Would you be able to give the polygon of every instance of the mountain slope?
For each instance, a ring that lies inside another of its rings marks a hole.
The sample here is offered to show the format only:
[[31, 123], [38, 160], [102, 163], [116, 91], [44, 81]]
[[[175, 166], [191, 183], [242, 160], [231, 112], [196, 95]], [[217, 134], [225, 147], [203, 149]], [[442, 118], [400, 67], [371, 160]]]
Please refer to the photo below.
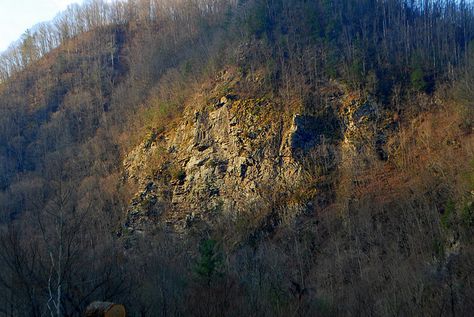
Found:
[[80, 316], [89, 302], [101, 300], [124, 303], [131, 316], [237, 316], [468, 315], [474, 307], [471, 268], [473, 260], [474, 198], [473, 69], [474, 12], [471, 4], [463, 1], [271, 1], [259, 0], [237, 1], [133, 1], [109, 3], [95, 0], [70, 9], [50, 25], [45, 25], [0, 57], [0, 200], [1, 222], [0, 261], [0, 314], [15, 316]]

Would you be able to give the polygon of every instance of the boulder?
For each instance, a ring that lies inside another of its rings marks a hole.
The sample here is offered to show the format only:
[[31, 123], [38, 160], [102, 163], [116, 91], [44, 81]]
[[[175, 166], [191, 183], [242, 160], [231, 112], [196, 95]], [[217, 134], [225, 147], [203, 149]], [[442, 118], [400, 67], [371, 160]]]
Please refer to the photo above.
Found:
[[126, 311], [124, 306], [120, 304], [117, 304], [109, 302], [103, 302], [97, 301], [92, 303], [86, 308], [85, 317], [126, 317]]

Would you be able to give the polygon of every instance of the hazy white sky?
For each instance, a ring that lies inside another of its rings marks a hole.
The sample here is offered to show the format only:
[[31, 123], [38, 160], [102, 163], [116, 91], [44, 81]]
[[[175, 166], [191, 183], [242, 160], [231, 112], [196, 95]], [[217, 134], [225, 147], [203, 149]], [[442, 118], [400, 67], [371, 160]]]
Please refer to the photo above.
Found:
[[10, 43], [16, 40], [29, 28], [40, 22], [48, 21], [54, 18], [57, 13], [67, 8], [68, 5], [72, 3], [82, 3], [82, 0], [0, 0], [0, 53], [8, 47]]

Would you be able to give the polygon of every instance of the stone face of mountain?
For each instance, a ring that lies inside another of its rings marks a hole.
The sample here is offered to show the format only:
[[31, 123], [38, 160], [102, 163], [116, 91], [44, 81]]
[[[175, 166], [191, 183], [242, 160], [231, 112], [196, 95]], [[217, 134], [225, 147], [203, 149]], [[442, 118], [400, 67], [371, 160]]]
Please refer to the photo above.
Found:
[[125, 227], [128, 231], [147, 232], [160, 225], [166, 225], [181, 233], [196, 224], [212, 221], [223, 214], [251, 213], [258, 209], [267, 209], [266, 216], [275, 211], [270, 206], [276, 196], [287, 196], [278, 207], [295, 217], [316, 206], [321, 209], [331, 203], [332, 191], [324, 188], [324, 179], [338, 168], [345, 143], [355, 151], [362, 145], [379, 144], [379, 150], [383, 153], [383, 139], [393, 128], [390, 114], [378, 111], [377, 104], [369, 99], [364, 101], [361, 96], [352, 96], [339, 86], [330, 87], [320, 114], [309, 113], [300, 105], [286, 107], [277, 100], [267, 96], [242, 97], [238, 94], [240, 82], [248, 80], [235, 70], [226, 70], [217, 77], [215, 86], [208, 91], [201, 91], [187, 101], [182, 117], [164, 131], [154, 131], [124, 159], [125, 182], [137, 183], [140, 189], [135, 195], [126, 213]]

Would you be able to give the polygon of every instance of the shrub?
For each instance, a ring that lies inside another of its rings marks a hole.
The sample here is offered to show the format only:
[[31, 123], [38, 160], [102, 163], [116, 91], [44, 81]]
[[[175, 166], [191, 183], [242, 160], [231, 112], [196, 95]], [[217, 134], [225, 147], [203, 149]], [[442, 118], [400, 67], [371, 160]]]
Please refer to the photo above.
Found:
[[172, 169], [171, 174], [172, 178], [181, 182], [185, 180], [186, 176], [186, 171], [182, 168]]
[[426, 92], [428, 88], [428, 84], [426, 80], [425, 79], [425, 75], [423, 69], [419, 66], [412, 71], [410, 76], [411, 84], [412, 88], [416, 91], [422, 92]]
[[200, 255], [195, 267], [195, 272], [200, 278], [204, 280], [207, 285], [210, 285], [214, 277], [222, 276], [223, 257], [222, 253], [218, 245], [216, 240], [211, 239], [207, 239], [202, 241], [199, 247], [199, 253]]
[[453, 222], [455, 214], [456, 208], [455, 204], [453, 200], [448, 200], [445, 205], [444, 211], [440, 219], [442, 227], [446, 229], [451, 229]]

